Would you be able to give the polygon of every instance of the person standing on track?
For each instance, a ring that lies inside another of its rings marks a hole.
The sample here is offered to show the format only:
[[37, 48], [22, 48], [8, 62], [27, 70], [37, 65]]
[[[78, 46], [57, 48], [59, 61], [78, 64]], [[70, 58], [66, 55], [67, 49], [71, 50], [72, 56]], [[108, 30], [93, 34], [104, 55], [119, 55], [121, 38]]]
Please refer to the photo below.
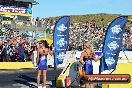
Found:
[[[37, 59], [36, 63], [37, 61], [37, 68], [38, 66], [37, 71], [37, 82], [38, 88], [46, 88], [46, 76], [48, 67], [47, 66], [47, 56], [48, 54], [52, 54], [49, 49], [49, 45], [48, 45], [47, 41], [43, 40], [39, 42], [39, 46], [37, 52], [37, 56], [36, 61]], [[40, 78], [42, 72], [43, 74], [43, 87], [40, 86]]]
[[[89, 44], [88, 43], [84, 44], [84, 51], [81, 54], [79, 61], [83, 66], [86, 75], [92, 75], [93, 74], [93, 64], [92, 64], [92, 60], [94, 60], [96, 62], [101, 59], [100, 58], [103, 56], [103, 53], [100, 56], [98, 56], [98, 59], [94, 53], [93, 49], [92, 49], [92, 46]], [[88, 82], [86, 82], [86, 84], [85, 85], [86, 88], [94, 88], [94, 86], [93, 83], [90, 83], [90, 87], [89, 87]], [[87, 80], [86, 80], [87, 81]]]

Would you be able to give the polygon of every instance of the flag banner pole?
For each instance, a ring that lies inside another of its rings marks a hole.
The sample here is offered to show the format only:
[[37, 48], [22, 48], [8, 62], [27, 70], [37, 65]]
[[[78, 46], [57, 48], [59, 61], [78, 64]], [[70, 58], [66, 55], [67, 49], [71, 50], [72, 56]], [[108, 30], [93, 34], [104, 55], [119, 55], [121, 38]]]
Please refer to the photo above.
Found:
[[127, 22], [128, 16], [121, 16], [112, 21], [110, 25], [108, 27], [106, 33], [104, 42], [103, 47], [103, 57], [102, 57], [100, 62], [99, 73], [102, 74], [100, 73], [107, 70], [111, 71], [109, 70], [115, 70], [116, 68], [117, 63], [120, 50], [121, 50], [122, 44], [123, 34], [125, 31], [125, 27]]
[[53, 40], [54, 50], [54, 67], [55, 71], [57, 67], [59, 64], [62, 64], [67, 50], [67, 48], [69, 44], [69, 33], [70, 21], [70, 17], [68, 16], [63, 16], [63, 17], [59, 19], [54, 28]]

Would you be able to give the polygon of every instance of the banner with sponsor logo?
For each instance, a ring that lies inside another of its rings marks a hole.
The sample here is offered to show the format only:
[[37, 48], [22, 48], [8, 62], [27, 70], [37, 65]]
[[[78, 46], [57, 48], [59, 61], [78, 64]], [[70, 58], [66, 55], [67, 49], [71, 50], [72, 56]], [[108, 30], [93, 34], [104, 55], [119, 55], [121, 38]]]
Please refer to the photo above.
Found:
[[69, 41], [69, 31], [70, 21], [70, 17], [69, 16], [65, 16], [61, 18], [60, 18], [58, 22], [56, 24], [54, 28], [54, 36], [53, 40], [54, 48], [54, 60], [55, 66], [58, 66], [58, 64], [62, 64], [65, 56], [67, 47], [68, 47]]
[[32, 14], [32, 12], [31, 8], [20, 7], [12, 6], [8, 6], [0, 5], [0, 14], [11, 14], [16, 15], [14, 14], [18, 15], [19, 13], [19, 15], [24, 14], [29, 15], [27, 14]]
[[120, 50], [122, 46], [123, 33], [125, 32], [125, 28], [127, 21], [128, 17], [126, 16], [121, 16], [119, 17], [114, 20], [113, 21], [108, 27], [106, 32], [105, 41], [104, 39], [103, 54], [104, 54], [102, 58], [101, 57], [100, 68], [100, 73], [106, 70], [107, 70], [111, 71], [110, 70], [114, 71], [116, 68], [117, 63]]

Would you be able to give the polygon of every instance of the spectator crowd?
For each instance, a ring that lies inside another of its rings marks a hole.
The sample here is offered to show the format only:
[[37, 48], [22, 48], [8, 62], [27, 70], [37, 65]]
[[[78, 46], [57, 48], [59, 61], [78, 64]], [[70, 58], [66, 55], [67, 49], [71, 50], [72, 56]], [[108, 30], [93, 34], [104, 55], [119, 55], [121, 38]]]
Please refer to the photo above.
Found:
[[[36, 49], [38, 44], [36, 38], [32, 36], [32, 37], [29, 36], [25, 33], [20, 30], [19, 31], [8, 29], [8, 30], [2, 33], [0, 37], [0, 61], [31, 61], [33, 57], [33, 53]], [[74, 23], [70, 24], [69, 45], [68, 50], [82, 50], [83, 48], [83, 44], [86, 42], [88, 42], [93, 45], [93, 46], [95, 50], [102, 49], [105, 36], [106, 31], [109, 24], [103, 25], [98, 25], [93, 21], [89, 20], [83, 23]], [[32, 27], [41, 28], [39, 27], [44, 28], [44, 29], [47, 35], [48, 34], [52, 35], [52, 39], [53, 37], [53, 32], [56, 21], [57, 20], [47, 20], [43, 18], [41, 19], [38, 18], [34, 19], [33, 17], [32, 22]], [[125, 32], [123, 35], [123, 50], [132, 50], [132, 27], [131, 25], [127, 25]], [[37, 32], [37, 29], [36, 30]]]
[[[70, 31], [70, 48], [72, 47], [74, 49], [82, 50], [82, 44], [83, 46], [84, 42], [88, 42], [93, 45], [94, 49], [98, 50], [99, 49], [101, 48], [99, 47], [103, 47], [104, 40], [106, 31], [109, 24], [105, 25], [95, 25], [97, 24], [91, 21], [87, 21], [86, 23], [77, 23], [71, 24]], [[127, 26], [125, 30], [125, 33], [123, 35], [123, 45], [122, 49], [125, 50], [132, 50], [132, 26], [128, 25]]]
[[37, 44], [36, 39], [30, 37], [24, 33], [20, 33], [19, 31], [14, 31], [10, 29], [3, 34], [5, 36], [1, 36], [0, 39], [0, 61], [3, 62], [7, 61], [14, 62], [18, 61], [22, 62], [31, 61], [33, 57], [33, 53], [36, 49], [37, 48]]
[[[70, 24], [70, 33], [69, 48], [70, 48], [69, 50], [75, 49], [82, 50], [82, 46], [84, 42], [88, 42], [92, 44], [95, 49], [96, 49], [103, 45], [104, 40], [106, 31], [109, 24], [109, 23], [105, 25], [97, 25], [94, 21], [90, 20], [85, 21], [87, 22], [81, 23], [83, 22], [78, 23], [74, 23]], [[33, 18], [32, 24], [35, 26], [40, 27], [46, 27], [44, 28], [48, 31], [46, 32], [49, 33], [53, 35], [54, 25], [55, 27], [56, 20], [47, 20], [43, 18], [41, 19], [37, 18]], [[126, 50], [132, 50], [132, 27], [131, 25], [127, 25], [125, 32], [123, 35], [123, 49]]]

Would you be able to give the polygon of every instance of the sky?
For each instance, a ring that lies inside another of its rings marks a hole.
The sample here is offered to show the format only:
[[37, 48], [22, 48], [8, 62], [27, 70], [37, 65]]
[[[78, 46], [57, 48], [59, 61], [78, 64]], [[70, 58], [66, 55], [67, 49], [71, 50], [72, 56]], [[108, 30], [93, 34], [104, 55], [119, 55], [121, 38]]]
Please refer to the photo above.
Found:
[[117, 14], [132, 15], [132, 0], [35, 0], [40, 3], [38, 4], [33, 6], [33, 17], [36, 18], [36, 17], [43, 18], [54, 17], [58, 16], [75, 15], [82, 15], [89, 14], [106, 13]]

